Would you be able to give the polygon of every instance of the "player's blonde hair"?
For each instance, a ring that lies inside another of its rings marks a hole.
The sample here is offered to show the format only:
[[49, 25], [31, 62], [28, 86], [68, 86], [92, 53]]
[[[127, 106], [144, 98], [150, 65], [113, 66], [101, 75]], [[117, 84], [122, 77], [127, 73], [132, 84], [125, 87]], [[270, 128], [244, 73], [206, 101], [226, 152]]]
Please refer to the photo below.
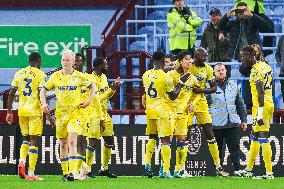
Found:
[[69, 50], [65, 50], [62, 54], [62, 58], [64, 56], [68, 56], [69, 57], [74, 61], [75, 61], [75, 57], [76, 55], [73, 51], [68, 49]]

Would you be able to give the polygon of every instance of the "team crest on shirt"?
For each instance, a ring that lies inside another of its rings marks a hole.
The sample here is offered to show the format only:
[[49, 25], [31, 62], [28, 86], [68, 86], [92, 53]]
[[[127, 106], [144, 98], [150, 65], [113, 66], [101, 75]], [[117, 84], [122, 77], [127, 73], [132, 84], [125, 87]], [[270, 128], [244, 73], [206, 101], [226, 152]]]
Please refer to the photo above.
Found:
[[190, 86], [186, 86], [185, 89], [188, 90], [192, 90], [194, 88]]
[[205, 78], [195, 75], [196, 79], [199, 81], [203, 81], [204, 79]]
[[107, 87], [100, 89], [100, 92], [103, 93], [107, 90]]
[[149, 78], [157, 79], [159, 77], [156, 75], [148, 75], [148, 79]]

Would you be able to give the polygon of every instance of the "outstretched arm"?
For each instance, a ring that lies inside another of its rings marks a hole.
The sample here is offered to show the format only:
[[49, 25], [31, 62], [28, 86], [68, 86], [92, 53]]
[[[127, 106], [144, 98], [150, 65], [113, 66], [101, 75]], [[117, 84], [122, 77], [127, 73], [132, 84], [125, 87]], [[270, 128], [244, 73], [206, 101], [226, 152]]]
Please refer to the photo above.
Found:
[[178, 83], [175, 87], [175, 89], [173, 91], [169, 92], [167, 92], [167, 93], [169, 97], [172, 101], [176, 99], [178, 96], [181, 90], [184, 85], [183, 83]]
[[197, 94], [211, 94], [216, 92], [217, 90], [216, 80], [215, 79], [213, 80], [209, 83], [210, 87], [211, 88], [203, 88], [205, 89], [197, 88], [193, 88], [193, 92]]
[[11, 125], [13, 123], [13, 119], [12, 106], [15, 96], [15, 94], [17, 90], [17, 89], [18, 88], [15, 87], [11, 88], [9, 93], [7, 105], [7, 109], [8, 109], [7, 111], [6, 120], [9, 125]]
[[174, 90], [170, 92], [167, 92], [167, 95], [168, 93], [170, 99], [173, 100], [175, 100], [178, 96], [181, 90], [184, 85], [185, 81], [186, 82], [190, 75], [190, 73], [188, 73], [180, 77], [179, 83], [176, 85]]
[[40, 100], [42, 107], [43, 112], [47, 114], [50, 114], [50, 110], [48, 105], [46, 101], [46, 96], [47, 90], [44, 88], [42, 88], [40, 92]]

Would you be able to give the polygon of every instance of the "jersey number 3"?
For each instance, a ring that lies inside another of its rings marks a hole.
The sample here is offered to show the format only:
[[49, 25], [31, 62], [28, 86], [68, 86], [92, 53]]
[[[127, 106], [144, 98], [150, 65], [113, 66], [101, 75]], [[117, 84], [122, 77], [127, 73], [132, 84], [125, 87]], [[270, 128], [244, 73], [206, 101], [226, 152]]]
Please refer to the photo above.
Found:
[[25, 85], [26, 90], [24, 92], [23, 90], [23, 95], [26, 96], [30, 96], [32, 92], [32, 89], [30, 85], [32, 81], [32, 79], [26, 78], [24, 80], [26, 83], [26, 87]]
[[151, 98], [156, 98], [157, 96], [157, 90], [153, 87], [154, 83], [155, 82], [151, 82], [149, 87], [148, 90], [148, 96]]

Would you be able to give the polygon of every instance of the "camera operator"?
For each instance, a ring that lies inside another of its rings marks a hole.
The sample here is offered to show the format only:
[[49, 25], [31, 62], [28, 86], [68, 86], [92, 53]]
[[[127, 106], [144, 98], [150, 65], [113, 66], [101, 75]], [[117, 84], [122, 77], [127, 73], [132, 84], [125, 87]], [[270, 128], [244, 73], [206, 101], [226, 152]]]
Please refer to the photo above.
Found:
[[240, 60], [240, 51], [244, 46], [248, 45], [257, 44], [261, 45], [261, 39], [260, 41], [259, 31], [265, 29], [273, 29], [271, 25], [266, 20], [250, 11], [246, 3], [241, 2], [237, 4], [237, 8], [230, 10], [227, 14], [223, 16], [220, 22], [220, 27], [225, 31], [229, 33], [230, 37], [230, 42], [228, 51], [228, 55], [231, 59]]

